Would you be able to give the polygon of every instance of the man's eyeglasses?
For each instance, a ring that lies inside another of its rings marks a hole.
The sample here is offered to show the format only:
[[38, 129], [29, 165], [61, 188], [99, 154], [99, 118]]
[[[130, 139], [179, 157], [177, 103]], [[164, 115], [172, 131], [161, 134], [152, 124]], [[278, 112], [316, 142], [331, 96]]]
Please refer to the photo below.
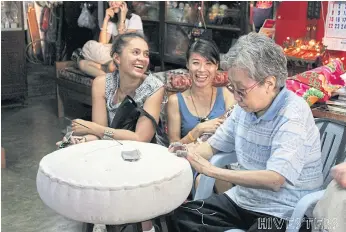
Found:
[[244, 99], [248, 93], [258, 85], [262, 82], [256, 82], [256, 83], [248, 88], [245, 89], [240, 91], [241, 90], [236, 90], [232, 84], [230, 82], [226, 87], [227, 89], [234, 94], [236, 94], [242, 99]]

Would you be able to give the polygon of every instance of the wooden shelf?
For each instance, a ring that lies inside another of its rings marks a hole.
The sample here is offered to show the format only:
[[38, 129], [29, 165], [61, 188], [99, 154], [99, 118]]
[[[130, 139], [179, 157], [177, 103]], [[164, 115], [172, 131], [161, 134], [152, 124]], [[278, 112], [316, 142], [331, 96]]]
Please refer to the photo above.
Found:
[[325, 105], [321, 105], [323, 106], [315, 107], [311, 108], [313, 116], [317, 118], [327, 118], [336, 120], [346, 122], [346, 114], [342, 114], [344, 113], [329, 110]]
[[146, 23], [145, 22], [159, 23], [159, 20], [145, 19], [146, 18], [143, 19], [142, 17], [142, 22]]
[[236, 32], [240, 32], [241, 30], [241, 28], [228, 26], [224, 25], [226, 26], [210, 25], [205, 26], [210, 29], [224, 30]]
[[19, 28], [1, 28], [1, 31], [21, 31], [24, 29], [21, 27], [17, 27]]
[[180, 22], [170, 21], [165, 21], [166, 24], [177, 25], [189, 27], [196, 27], [196, 25], [189, 23]]
[[150, 51], [150, 55], [157, 55], [158, 57], [159, 53], [160, 52], [155, 51]]
[[314, 59], [305, 59], [297, 57], [290, 56], [286, 55], [287, 60], [290, 61], [299, 61], [305, 63], [312, 63], [310, 64], [316, 63], [317, 59], [318, 58]]
[[[206, 28], [209, 29], [223, 30], [236, 32], [240, 32], [241, 30], [241, 28], [228, 26], [224, 25], [226, 26], [210, 25], [206, 25]], [[166, 21], [166, 24], [175, 25], [177, 25], [189, 27], [197, 27], [196, 25], [189, 23], [178, 22], [170, 21]], [[205, 27], [198, 27], [202, 29]]]
[[[230, 18], [236, 17], [235, 25], [230, 24], [233, 21], [225, 20], [211, 21], [204, 15], [206, 26], [199, 27], [198, 21], [187, 21], [183, 22], [175, 21], [175, 18], [169, 18], [167, 14], [168, 12], [167, 7], [168, 1], [159, 1], [159, 16], [158, 20], [150, 20], [146, 17], [142, 17], [143, 24], [146, 25], [153, 26], [158, 25], [159, 33], [158, 43], [159, 51], [159, 56], [162, 70], [166, 70], [165, 66], [170, 67], [180, 66], [185, 68], [186, 64], [186, 59], [185, 54], [174, 53], [176, 44], [175, 46], [173, 43], [183, 42], [185, 47], [187, 42], [193, 42], [179, 36], [173, 40], [179, 40], [183, 39], [187, 41], [170, 41], [171, 37], [169, 39], [171, 29], [175, 29], [185, 37], [193, 28], [206, 29], [213, 32], [212, 36], [216, 43], [222, 50], [224, 53], [228, 51], [232, 43], [224, 40], [230, 39], [228, 40], [236, 39], [240, 36], [248, 33], [249, 9], [249, 2], [241, 2], [237, 8], [238, 9], [233, 9], [233, 3], [232, 6], [225, 14], [225, 18], [232, 17]], [[205, 4], [208, 9], [212, 6], [212, 2]], [[168, 43], [172, 43], [172, 46], [168, 46]], [[242, 20], [238, 20], [240, 16]], [[197, 2], [201, 3], [203, 2], [199, 1]], [[236, 22], [239, 22], [239, 26]], [[219, 24], [223, 22], [224, 24]]]

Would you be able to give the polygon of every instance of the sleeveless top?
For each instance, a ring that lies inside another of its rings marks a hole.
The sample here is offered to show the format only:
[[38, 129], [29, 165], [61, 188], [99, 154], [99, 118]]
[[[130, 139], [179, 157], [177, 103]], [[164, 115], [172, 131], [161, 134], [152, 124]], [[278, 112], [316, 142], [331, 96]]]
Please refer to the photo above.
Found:
[[[106, 74], [105, 92], [106, 104], [107, 113], [108, 119], [108, 126], [110, 126], [115, 115], [117, 109], [121, 103], [114, 104], [113, 102], [114, 96], [119, 85], [120, 80], [118, 71], [114, 71], [116, 72]], [[135, 94], [133, 98], [135, 102], [136, 102], [138, 106], [143, 107], [144, 104], [147, 98], [149, 97], [162, 87], [163, 85], [162, 81], [150, 73], [144, 80], [140, 86], [135, 90]]]
[[[185, 137], [199, 122], [200, 124], [199, 118], [196, 116], [192, 115], [187, 106], [181, 93], [177, 93], [179, 108], [180, 113], [181, 117], [181, 138]], [[218, 87], [217, 89], [217, 93], [214, 105], [208, 116], [209, 119], [214, 119], [221, 116], [225, 113], [226, 110], [222, 87]]]

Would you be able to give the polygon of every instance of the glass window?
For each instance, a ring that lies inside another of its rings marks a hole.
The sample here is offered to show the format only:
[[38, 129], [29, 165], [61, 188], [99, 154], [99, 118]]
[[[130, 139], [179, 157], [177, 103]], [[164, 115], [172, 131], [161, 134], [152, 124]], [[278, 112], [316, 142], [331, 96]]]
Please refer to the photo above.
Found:
[[158, 23], [154, 22], [145, 22], [143, 25], [144, 33], [147, 40], [149, 44], [150, 52], [159, 52], [159, 27]]
[[193, 24], [193, 25], [198, 23], [198, 7], [200, 6], [200, 2], [186, 1], [179, 2], [179, 4], [175, 1], [167, 1], [166, 4], [166, 18], [165, 16], [166, 21], [171, 22], [176, 22]]
[[205, 17], [205, 21], [207, 25], [211, 25], [224, 26], [239, 28], [241, 27], [240, 21], [241, 15], [240, 15], [242, 4], [243, 3], [236, 1], [232, 2], [234, 1], [211, 2], [207, 1], [209, 2], [204, 2]]
[[136, 14], [137, 14], [142, 17], [140, 18], [143, 20], [148, 20], [159, 21], [159, 1], [133, 1], [132, 4], [134, 10]]
[[239, 36], [239, 34], [235, 32], [224, 30], [212, 30], [212, 37], [216, 44], [217, 44], [220, 51], [220, 53], [227, 53], [230, 48], [234, 45], [237, 40]]
[[1, 29], [4, 30], [22, 30], [23, 25], [22, 24], [21, 6], [22, 2], [18, 1], [1, 1]]
[[192, 27], [177, 25], [171, 24], [167, 24], [166, 38], [165, 47], [165, 55], [171, 56], [178, 56], [185, 57], [189, 44], [190, 38], [189, 40], [189, 35], [192, 29]]

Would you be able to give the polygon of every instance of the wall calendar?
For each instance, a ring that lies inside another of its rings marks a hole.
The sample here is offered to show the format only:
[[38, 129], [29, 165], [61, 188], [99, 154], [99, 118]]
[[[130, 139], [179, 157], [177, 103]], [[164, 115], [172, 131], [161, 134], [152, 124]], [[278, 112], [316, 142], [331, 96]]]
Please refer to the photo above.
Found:
[[326, 18], [325, 27], [325, 34], [323, 44], [326, 45], [328, 50], [333, 50], [346, 51], [346, 2], [340, 1], [329, 1], [328, 4], [328, 10]]

